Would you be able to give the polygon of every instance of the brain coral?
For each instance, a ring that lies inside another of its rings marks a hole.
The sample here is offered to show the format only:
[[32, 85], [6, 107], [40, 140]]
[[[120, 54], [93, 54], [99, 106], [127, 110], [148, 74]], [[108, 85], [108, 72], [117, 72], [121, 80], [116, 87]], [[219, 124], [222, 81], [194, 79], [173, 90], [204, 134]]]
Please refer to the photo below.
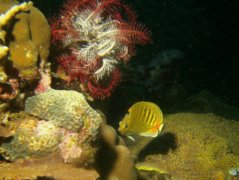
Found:
[[50, 121], [55, 125], [59, 127], [63, 127], [70, 130], [77, 131], [84, 127], [93, 127], [98, 128], [101, 122], [101, 118], [99, 114], [95, 110], [90, 107], [82, 94], [75, 91], [57, 90], [50, 89], [47, 92], [31, 97], [26, 100], [25, 107], [25, 112], [46, 120]]
[[39, 157], [55, 151], [57, 148], [60, 141], [61, 133], [60, 129], [55, 126], [50, 122], [43, 121], [39, 121], [35, 118], [28, 118], [27, 120], [22, 122], [18, 127], [12, 140], [10, 143], [3, 143], [1, 147], [1, 148], [4, 152], [3, 154], [4, 158], [13, 161], [20, 158], [26, 158], [31, 156], [34, 157]]
[[0, 154], [6, 159], [12, 161], [19, 159], [24, 159], [30, 157], [40, 157], [44, 155], [49, 155], [53, 153], [58, 152], [63, 161], [78, 164], [88, 164], [94, 162], [94, 157], [98, 149], [97, 143], [100, 125], [102, 121], [102, 116], [89, 106], [83, 95], [75, 91], [56, 90], [50, 89], [44, 93], [31, 97], [26, 100], [25, 109], [26, 112], [37, 117], [35, 117], [28, 115], [18, 123], [16, 121], [17, 128], [13, 132], [12, 139], [8, 142], [4, 142], [0, 147]]

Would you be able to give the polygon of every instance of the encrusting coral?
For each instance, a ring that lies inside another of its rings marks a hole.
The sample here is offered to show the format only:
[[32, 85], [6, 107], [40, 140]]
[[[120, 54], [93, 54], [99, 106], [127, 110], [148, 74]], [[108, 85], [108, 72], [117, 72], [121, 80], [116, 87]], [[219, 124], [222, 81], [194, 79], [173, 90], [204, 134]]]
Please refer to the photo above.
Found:
[[[2, 83], [0, 87], [0, 100], [10, 100], [16, 98], [19, 93], [21, 88], [20, 84], [23, 86], [33, 80], [37, 80], [41, 79], [42, 72], [49, 73], [49, 65], [47, 62], [47, 58], [49, 53], [50, 39], [50, 27], [45, 17], [38, 9], [34, 7], [32, 2], [26, 2], [19, 4], [17, 2], [9, 0], [0, 0], [0, 69], [0, 82]], [[18, 85], [16, 90], [11, 84], [10, 80], [14, 80]], [[11, 90], [9, 90], [9, 84]]]
[[[238, 165], [239, 159], [238, 147], [239, 139], [238, 133], [239, 129], [238, 122], [231, 120], [227, 120], [221, 117], [211, 114], [178, 113], [166, 116], [165, 121], [166, 126], [164, 130], [165, 136], [162, 133], [161, 141], [156, 141], [153, 143], [149, 144], [148, 149], [144, 151], [144, 156], [141, 155], [141, 162], [136, 165], [140, 171], [145, 170], [147, 171], [152, 169], [163, 174], [168, 175], [173, 179], [201, 179], [199, 180], [213, 179], [215, 175], [219, 173], [224, 175], [225, 177], [229, 176], [229, 169]], [[172, 145], [168, 138], [166, 142], [162, 141], [166, 138], [167, 133], [173, 133], [176, 137], [176, 148], [172, 149]], [[166, 152], [164, 148], [168, 149]]]

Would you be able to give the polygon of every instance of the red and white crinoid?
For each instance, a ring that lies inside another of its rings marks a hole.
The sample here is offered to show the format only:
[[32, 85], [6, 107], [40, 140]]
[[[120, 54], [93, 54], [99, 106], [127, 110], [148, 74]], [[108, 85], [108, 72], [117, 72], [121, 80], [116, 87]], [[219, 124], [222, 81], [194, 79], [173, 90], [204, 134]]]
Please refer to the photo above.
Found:
[[146, 28], [142, 25], [136, 22], [136, 17], [130, 8], [122, 3], [118, 0], [70, 0], [65, 3], [58, 19], [57, 17], [52, 24], [52, 30], [53, 42], [64, 52], [62, 56], [59, 57], [58, 61], [61, 69], [63, 69], [68, 76], [70, 80], [80, 80], [81, 83], [93, 98], [103, 98], [110, 96], [111, 92], [118, 83], [120, 79], [120, 72], [118, 66], [121, 62], [127, 62], [134, 53], [135, 44], [143, 44], [150, 41], [149, 34]]

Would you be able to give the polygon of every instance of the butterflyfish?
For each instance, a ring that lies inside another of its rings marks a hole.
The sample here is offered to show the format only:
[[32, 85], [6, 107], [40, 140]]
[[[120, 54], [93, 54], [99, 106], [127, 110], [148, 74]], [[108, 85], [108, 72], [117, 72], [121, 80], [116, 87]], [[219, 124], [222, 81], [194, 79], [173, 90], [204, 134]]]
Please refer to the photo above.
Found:
[[161, 110], [158, 105], [155, 104], [155, 103], [143, 101], [139, 101], [141, 102], [137, 102], [130, 107], [127, 114], [126, 114], [122, 120], [123, 121], [120, 121], [118, 130], [121, 134], [129, 137], [134, 134], [142, 136], [155, 137], [161, 132], [164, 125], [163, 120], [163, 115]]

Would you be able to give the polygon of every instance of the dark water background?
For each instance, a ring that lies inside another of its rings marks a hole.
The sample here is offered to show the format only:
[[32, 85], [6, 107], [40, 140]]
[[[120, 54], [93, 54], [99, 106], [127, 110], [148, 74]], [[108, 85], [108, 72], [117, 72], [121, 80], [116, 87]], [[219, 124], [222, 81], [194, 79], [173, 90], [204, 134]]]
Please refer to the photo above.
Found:
[[[146, 67], [154, 57], [162, 50], [177, 49], [184, 53], [184, 57], [176, 71], [177, 77], [172, 77], [175, 79], [168, 82], [176, 82], [183, 86], [186, 91], [188, 96], [195, 94], [203, 90], [207, 90], [227, 103], [235, 106], [239, 106], [239, 80], [239, 48], [239, 1], [235, 0], [142, 0], [124, 0], [123, 2], [132, 6], [138, 16], [138, 20], [147, 26], [150, 30], [152, 34], [152, 43], [147, 45], [138, 47], [136, 56], [129, 62], [132, 67], [141, 65]], [[114, 104], [111, 107], [111, 112], [117, 111], [122, 115], [129, 103], [123, 103], [127, 101], [146, 100], [153, 100], [157, 96], [151, 95], [149, 90], [143, 85], [132, 85], [127, 84], [127, 80], [132, 74], [125, 73], [125, 79], [107, 103]], [[57, 13], [60, 7], [64, 1], [60, 0], [34, 0], [34, 4], [49, 18]], [[162, 93], [159, 89], [159, 99]]]

